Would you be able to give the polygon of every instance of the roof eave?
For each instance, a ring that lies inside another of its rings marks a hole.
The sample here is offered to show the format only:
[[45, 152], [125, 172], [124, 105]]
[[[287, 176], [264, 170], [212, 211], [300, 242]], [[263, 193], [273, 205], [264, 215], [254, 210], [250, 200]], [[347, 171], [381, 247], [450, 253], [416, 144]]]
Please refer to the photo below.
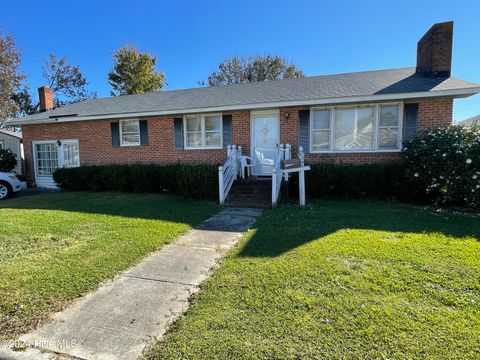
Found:
[[157, 111], [105, 114], [86, 116], [68, 116], [62, 115], [57, 118], [53, 117], [42, 119], [33, 120], [11, 119], [6, 121], [6, 124], [14, 126], [37, 124], [68, 122], [96, 120], [102, 120], [152, 116], [173, 115], [212, 112], [220, 112], [246, 110], [251, 110], [282, 107], [305, 106], [317, 106], [331, 104], [342, 104], [366, 102], [404, 100], [421, 98], [448, 97], [460, 98], [469, 96], [480, 93], [480, 86], [470, 88], [421, 92], [402, 93], [390, 94], [380, 94], [364, 96], [341, 97], [309, 100], [279, 101], [280, 102], [259, 103], [198, 108]]

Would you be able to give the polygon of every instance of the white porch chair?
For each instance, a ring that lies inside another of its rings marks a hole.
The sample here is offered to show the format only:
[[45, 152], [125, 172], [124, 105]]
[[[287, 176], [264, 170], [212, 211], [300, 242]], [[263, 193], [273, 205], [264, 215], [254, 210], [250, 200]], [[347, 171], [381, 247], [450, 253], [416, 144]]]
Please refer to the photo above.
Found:
[[249, 170], [254, 167], [254, 159], [251, 157], [246, 156], [242, 155], [240, 158], [241, 174], [242, 179], [246, 178], [245, 177], [245, 169], [247, 169], [247, 176], [250, 176], [251, 171]]

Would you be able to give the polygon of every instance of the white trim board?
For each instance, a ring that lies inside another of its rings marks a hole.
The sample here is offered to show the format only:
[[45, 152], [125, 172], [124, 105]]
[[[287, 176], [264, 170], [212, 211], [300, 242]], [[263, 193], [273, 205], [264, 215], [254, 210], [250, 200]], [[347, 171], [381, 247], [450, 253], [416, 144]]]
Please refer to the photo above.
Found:
[[441, 90], [428, 92], [419, 92], [362, 96], [343, 97], [307, 100], [283, 101], [264, 103], [259, 103], [199, 108], [139, 112], [108, 114], [103, 114], [87, 116], [68, 116], [62, 115], [57, 118], [49, 118], [38, 120], [30, 120], [12, 119], [5, 122], [6, 124], [17, 126], [32, 124], [69, 122], [93, 120], [124, 119], [124, 118], [169, 115], [181, 115], [199, 113], [235, 111], [285, 107], [296, 106], [314, 106], [344, 104], [373, 102], [390, 101], [402, 101], [412, 99], [443, 97], [465, 97], [480, 93], [480, 86], [467, 89]]

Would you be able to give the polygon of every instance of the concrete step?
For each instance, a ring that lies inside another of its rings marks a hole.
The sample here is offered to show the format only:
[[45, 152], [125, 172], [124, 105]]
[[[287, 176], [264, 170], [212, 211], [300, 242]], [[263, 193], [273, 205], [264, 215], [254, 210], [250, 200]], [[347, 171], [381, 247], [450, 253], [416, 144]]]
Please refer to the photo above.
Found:
[[252, 177], [245, 179], [237, 179], [233, 184], [226, 201], [226, 206], [251, 207], [267, 208], [271, 207], [271, 178], [259, 178]]

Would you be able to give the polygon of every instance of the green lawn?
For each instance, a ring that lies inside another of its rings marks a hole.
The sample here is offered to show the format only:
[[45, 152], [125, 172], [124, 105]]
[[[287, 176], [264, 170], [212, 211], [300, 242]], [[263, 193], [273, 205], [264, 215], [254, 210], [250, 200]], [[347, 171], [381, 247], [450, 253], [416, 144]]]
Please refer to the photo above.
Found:
[[177, 322], [165, 338], [147, 356], [152, 359], [214, 359], [253, 358], [257, 359], [342, 358], [358, 359], [373, 358], [393, 359], [436, 358], [463, 359], [480, 358], [480, 219], [443, 213], [432, 213], [409, 206], [360, 201], [320, 201], [311, 203], [304, 209], [285, 206], [265, 213], [229, 256], [215, 275], [205, 283], [186, 315]]
[[45, 322], [53, 312], [61, 309], [74, 299], [96, 288], [98, 284], [138, 262], [149, 253], [174, 239], [218, 210], [212, 203], [187, 201], [174, 196], [106, 193], [54, 193], [10, 199], [0, 202], [0, 339], [15, 336]]

